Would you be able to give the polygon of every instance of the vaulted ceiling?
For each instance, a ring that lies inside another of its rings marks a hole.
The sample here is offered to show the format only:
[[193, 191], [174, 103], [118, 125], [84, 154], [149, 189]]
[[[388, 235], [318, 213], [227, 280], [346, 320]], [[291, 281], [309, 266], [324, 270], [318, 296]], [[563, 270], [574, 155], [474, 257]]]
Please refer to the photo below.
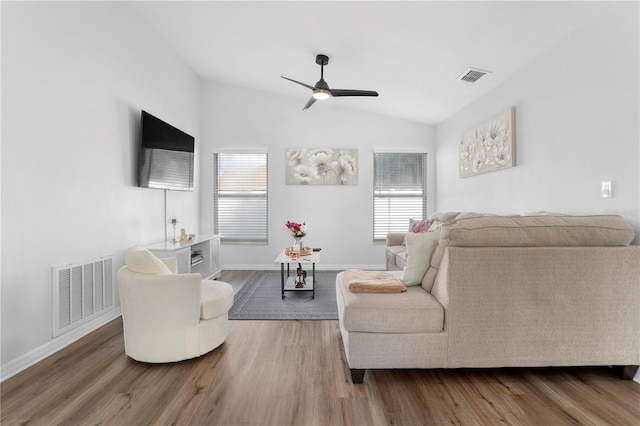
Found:
[[[320, 68], [314, 61], [319, 52], [331, 58], [323, 76], [332, 88], [378, 90], [378, 98], [336, 98], [317, 103], [304, 113], [313, 114], [314, 109], [338, 106], [358, 109], [430, 124], [437, 124], [504, 81], [581, 27], [591, 24], [616, 2], [552, 1], [352, 1], [278, 1], [193, 1], [134, 2], [136, 8], [189, 65], [203, 78], [298, 98], [301, 110], [311, 93], [305, 88], [280, 78], [281, 74], [312, 85], [320, 78]], [[467, 83], [456, 78], [469, 67], [492, 71], [474, 83]]]

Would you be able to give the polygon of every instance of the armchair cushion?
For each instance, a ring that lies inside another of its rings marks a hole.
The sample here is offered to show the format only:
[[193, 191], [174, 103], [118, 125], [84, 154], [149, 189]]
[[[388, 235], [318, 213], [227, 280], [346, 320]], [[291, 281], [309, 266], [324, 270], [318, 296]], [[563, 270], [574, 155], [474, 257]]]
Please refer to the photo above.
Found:
[[162, 275], [172, 275], [171, 270], [159, 259], [148, 250], [142, 247], [134, 247], [129, 249], [125, 258], [125, 262], [129, 270], [136, 273]]
[[220, 281], [202, 281], [201, 296], [200, 319], [210, 319], [215, 318], [228, 312], [232, 306], [234, 300], [233, 289], [230, 284]]

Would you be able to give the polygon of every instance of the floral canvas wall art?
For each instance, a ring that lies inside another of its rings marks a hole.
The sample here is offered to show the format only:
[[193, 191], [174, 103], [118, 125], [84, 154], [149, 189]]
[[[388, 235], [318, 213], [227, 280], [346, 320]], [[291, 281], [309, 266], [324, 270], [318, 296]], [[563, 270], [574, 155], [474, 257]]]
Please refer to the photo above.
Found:
[[292, 185], [357, 185], [358, 157], [358, 149], [330, 148], [289, 148], [286, 153], [288, 168], [286, 178], [286, 183]]
[[459, 177], [473, 176], [489, 172], [497, 171], [515, 166], [514, 115], [514, 108], [511, 107], [482, 124], [462, 134], [459, 143]]

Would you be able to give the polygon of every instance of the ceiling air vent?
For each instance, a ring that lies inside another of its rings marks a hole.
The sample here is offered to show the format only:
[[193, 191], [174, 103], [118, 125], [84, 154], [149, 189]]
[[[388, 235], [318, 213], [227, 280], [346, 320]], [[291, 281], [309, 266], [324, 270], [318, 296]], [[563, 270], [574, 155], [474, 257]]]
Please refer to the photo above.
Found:
[[489, 71], [483, 70], [475, 68], [467, 68], [464, 72], [457, 77], [458, 80], [464, 81], [472, 83], [476, 82], [479, 79], [486, 74], [492, 73]]

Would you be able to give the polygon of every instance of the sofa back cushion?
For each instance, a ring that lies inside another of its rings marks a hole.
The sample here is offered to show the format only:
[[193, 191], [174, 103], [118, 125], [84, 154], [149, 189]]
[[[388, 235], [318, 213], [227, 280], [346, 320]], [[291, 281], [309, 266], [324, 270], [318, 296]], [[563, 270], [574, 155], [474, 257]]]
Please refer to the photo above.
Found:
[[487, 216], [456, 220], [443, 227], [441, 242], [449, 246], [472, 247], [484, 246], [490, 247], [571, 246], [614, 246], [629, 245], [635, 237], [636, 231], [619, 216]]
[[440, 237], [440, 231], [435, 232], [417, 233], [408, 233], [406, 237], [406, 262], [400, 280], [407, 286], [420, 285], [426, 272], [430, 265], [431, 258], [438, 245]]
[[488, 216], [459, 218], [443, 225], [439, 244], [432, 256], [430, 265], [425, 274], [421, 284], [425, 290], [431, 291], [447, 246], [468, 247], [517, 247], [586, 246], [627, 246], [635, 239], [636, 231], [619, 216], [557, 216], [553, 215], [529, 216]]

